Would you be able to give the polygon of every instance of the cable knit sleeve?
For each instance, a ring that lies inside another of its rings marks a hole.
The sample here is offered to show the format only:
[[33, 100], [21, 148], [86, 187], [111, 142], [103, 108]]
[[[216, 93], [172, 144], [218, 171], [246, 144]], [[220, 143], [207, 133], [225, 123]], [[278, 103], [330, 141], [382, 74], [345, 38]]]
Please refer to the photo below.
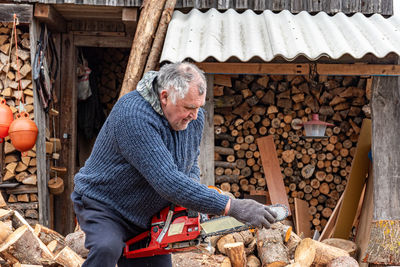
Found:
[[[119, 113], [115, 118], [113, 128], [120, 152], [127, 161], [142, 174], [151, 186], [164, 198], [171, 202], [199, 212], [210, 214], [222, 214], [228, 201], [228, 197], [220, 194], [195, 180], [190, 178], [182, 172], [178, 170], [171, 153], [164, 142], [162, 136], [162, 131], [166, 126], [162, 124], [159, 115], [146, 109], [141, 109], [137, 107], [133, 108], [134, 104], [126, 100], [121, 103]], [[199, 173], [197, 159], [190, 171], [190, 176], [193, 174], [198, 177]], [[199, 147], [193, 147], [196, 151]], [[178, 146], [181, 144], [174, 144]]]

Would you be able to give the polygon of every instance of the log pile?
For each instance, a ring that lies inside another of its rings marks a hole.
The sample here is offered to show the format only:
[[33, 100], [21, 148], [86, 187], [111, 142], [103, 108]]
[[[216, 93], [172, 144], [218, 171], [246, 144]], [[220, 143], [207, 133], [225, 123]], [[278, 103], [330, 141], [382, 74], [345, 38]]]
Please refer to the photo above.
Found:
[[[274, 137], [276, 148], [289, 202], [293, 209], [294, 198], [306, 200], [310, 207], [310, 220], [313, 228], [322, 231], [345, 188], [360, 130], [362, 119], [370, 116], [369, 102], [371, 93], [366, 89], [366, 79], [358, 77], [319, 77], [319, 83], [311, 82], [309, 77], [276, 75], [264, 76], [246, 75], [232, 76], [214, 75], [214, 91], [215, 169], [215, 182], [223, 191], [229, 191], [236, 197], [242, 197], [253, 192], [268, 191], [265, 180], [258, 147], [255, 140], [259, 137], [269, 135]], [[335, 127], [326, 129], [326, 139], [304, 139], [305, 132], [299, 124], [311, 119], [312, 113], [318, 113], [321, 120], [335, 124]]]
[[99, 75], [97, 78], [97, 82], [99, 90], [99, 94], [100, 100], [102, 104], [104, 113], [105, 113], [107, 117], [115, 103], [118, 99], [119, 95], [122, 85], [124, 74], [128, 59], [129, 55], [129, 50], [123, 49], [110, 48], [108, 49], [97, 49], [96, 54], [97, 60], [101, 59], [99, 69], [98, 71]]
[[20, 266], [25, 264], [31, 266], [54, 266], [77, 267], [83, 265], [84, 259], [74, 251], [67, 245], [64, 237], [56, 232], [37, 223], [34, 228], [16, 211], [0, 209], [0, 254], [2, 261], [0, 266]]
[[[20, 103], [20, 99], [23, 99], [24, 107], [29, 114], [30, 118], [34, 120], [34, 104], [31, 65], [30, 44], [29, 27], [18, 26], [16, 33], [17, 34], [18, 56], [18, 66], [16, 55], [15, 38], [11, 39], [13, 23], [0, 23], [0, 88], [1, 96], [6, 100], [14, 115], [18, 113], [18, 107]], [[0, 189], [0, 207], [8, 206], [19, 211], [33, 224], [37, 223], [38, 219], [38, 202], [37, 187], [36, 164], [36, 148], [34, 148], [23, 155], [15, 149], [8, 136], [6, 136], [4, 146], [4, 156], [1, 183], [17, 183], [21, 185], [15, 188], [4, 189]], [[49, 153], [53, 152], [50, 147], [53, 144], [49, 142], [47, 149], [49, 149]], [[21, 86], [21, 90], [18, 90], [18, 82]], [[20, 75], [18, 77], [18, 68]]]
[[216, 255], [226, 255], [229, 259], [229, 263], [223, 266], [237, 267], [242, 266], [256, 267], [265, 266], [299, 266], [303, 267], [314, 266], [339, 266], [334, 262], [350, 263], [353, 265], [341, 265], [344, 266], [359, 266], [354, 264], [354, 259], [350, 257], [349, 253], [344, 249], [320, 242], [308, 238], [302, 239], [291, 231], [291, 227], [285, 225], [281, 223], [274, 223], [270, 229], [257, 229], [254, 231], [248, 230], [236, 233], [218, 237], [214, 237], [211, 243], [215, 248]]

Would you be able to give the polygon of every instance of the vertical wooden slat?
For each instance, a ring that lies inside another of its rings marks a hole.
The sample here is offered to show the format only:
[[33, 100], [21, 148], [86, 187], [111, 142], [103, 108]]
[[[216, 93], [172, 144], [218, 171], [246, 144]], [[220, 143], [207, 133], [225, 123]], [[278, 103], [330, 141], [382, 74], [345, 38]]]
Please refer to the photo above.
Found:
[[208, 185], [214, 185], [215, 181], [214, 176], [214, 127], [213, 122], [214, 112], [213, 95], [214, 79], [213, 75], [207, 75], [207, 92], [205, 108], [206, 114], [203, 135], [200, 147], [199, 163], [201, 183]]
[[[49, 193], [47, 184], [49, 175], [47, 166], [46, 149], [46, 128], [47, 124], [46, 119], [46, 115], [42, 107], [37, 91], [35, 83], [33, 83], [34, 101], [34, 112], [35, 122], [38, 128], [38, 134], [36, 142], [37, 177], [38, 196], [39, 208], [39, 223], [47, 227], [49, 226], [50, 211], [49, 200]], [[40, 33], [40, 29], [38, 21], [35, 18], [30, 25], [30, 36], [31, 58], [31, 65], [34, 66], [33, 62], [35, 57], [36, 49], [36, 44]]]
[[359, 136], [355, 154], [352, 162], [349, 176], [344, 194], [342, 206], [340, 208], [333, 237], [346, 239], [349, 237], [356, 212], [368, 171], [369, 164], [368, 153], [371, 148], [371, 119], [364, 119], [361, 127], [361, 131]]
[[265, 136], [257, 139], [257, 143], [260, 154], [261, 159], [267, 185], [272, 204], [283, 204], [287, 206], [289, 210], [289, 214], [291, 213], [289, 206], [288, 199], [285, 188], [276, 150], [274, 141], [273, 136]]
[[303, 232], [303, 237], [306, 238], [312, 238], [311, 227], [312, 225], [310, 220], [309, 219], [309, 207], [308, 202], [305, 201], [298, 198], [294, 198], [295, 215], [296, 229], [296, 233], [300, 236]]
[[73, 231], [74, 227], [74, 215], [72, 203], [70, 199], [70, 195], [73, 190], [73, 180], [75, 172], [76, 148], [76, 140], [77, 128], [76, 124], [77, 118], [77, 99], [75, 70], [76, 64], [76, 50], [73, 44], [73, 35], [70, 33], [62, 35], [62, 50], [61, 65], [63, 66], [61, 76], [60, 115], [60, 130], [62, 146], [62, 150], [60, 154], [60, 165], [68, 168], [68, 171], [64, 178], [64, 192], [55, 199], [55, 227], [57, 231], [64, 235]]
[[374, 182], [375, 186], [374, 191], [374, 220], [381, 220], [400, 219], [400, 131], [400, 86], [399, 77], [374, 77], [372, 93], [373, 135], [373, 162]]

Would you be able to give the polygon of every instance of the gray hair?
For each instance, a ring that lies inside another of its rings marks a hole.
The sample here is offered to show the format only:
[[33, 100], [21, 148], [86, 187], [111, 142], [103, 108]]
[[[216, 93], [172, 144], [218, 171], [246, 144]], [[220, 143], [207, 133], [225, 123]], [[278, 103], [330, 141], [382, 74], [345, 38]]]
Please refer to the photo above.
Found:
[[161, 93], [162, 90], [167, 90], [171, 98], [171, 102], [175, 104], [177, 99], [181, 99], [185, 97], [189, 90], [190, 85], [196, 85], [199, 91], [199, 95], [203, 95], [206, 90], [206, 81], [205, 76], [203, 71], [199, 69], [196, 65], [188, 62], [179, 62], [165, 65], [160, 68], [157, 80], [158, 86], [158, 93]]

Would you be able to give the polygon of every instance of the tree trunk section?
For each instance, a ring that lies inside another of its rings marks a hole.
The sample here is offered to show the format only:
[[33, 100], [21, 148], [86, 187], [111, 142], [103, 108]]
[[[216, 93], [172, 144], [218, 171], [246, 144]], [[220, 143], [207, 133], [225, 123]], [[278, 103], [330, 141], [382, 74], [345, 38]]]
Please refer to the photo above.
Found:
[[244, 250], [244, 246], [243, 242], [237, 242], [235, 243], [225, 244], [224, 247], [228, 256], [230, 259], [232, 266], [233, 267], [244, 267], [246, 264], [246, 255]]
[[145, 73], [151, 70], [155, 70], [157, 68], [162, 50], [168, 26], [169, 23], [172, 17], [172, 14], [175, 8], [176, 0], [167, 0], [163, 11], [161, 17], [156, 33], [150, 53], [147, 62], [144, 72]]
[[59, 252], [54, 258], [55, 261], [65, 267], [80, 267], [84, 263], [84, 259], [82, 258], [77, 254], [70, 248], [67, 246]]
[[119, 97], [121, 97], [136, 88], [137, 84], [141, 78], [154, 36], [166, 0], [145, 0], [143, 4], [143, 8], [141, 12], [138, 24], [132, 46], [126, 70], [124, 79]]
[[284, 244], [283, 245], [282, 235], [279, 230], [271, 229], [261, 229], [257, 231], [257, 245], [259, 256], [261, 260], [263, 266], [284, 266], [289, 263], [289, 259], [288, 250]]

